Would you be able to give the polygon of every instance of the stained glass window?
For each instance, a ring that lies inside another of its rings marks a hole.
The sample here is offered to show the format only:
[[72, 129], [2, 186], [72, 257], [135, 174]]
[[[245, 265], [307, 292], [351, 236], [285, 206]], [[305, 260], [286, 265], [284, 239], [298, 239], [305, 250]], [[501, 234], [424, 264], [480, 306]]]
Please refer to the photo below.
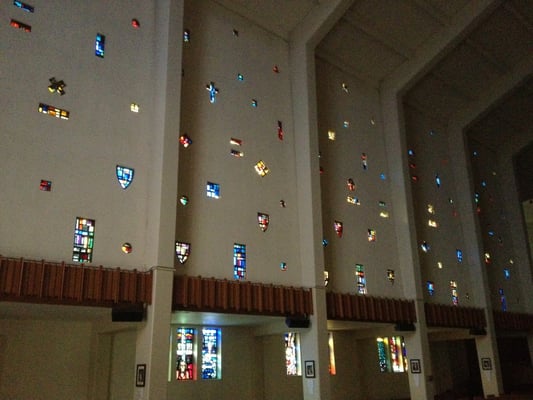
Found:
[[92, 261], [94, 238], [95, 220], [78, 217], [76, 219], [72, 260], [75, 262], [79, 262], [83, 263]]
[[388, 269], [387, 272], [387, 277], [389, 281], [393, 284], [395, 280], [395, 271], [391, 269]]
[[45, 114], [56, 117], [61, 119], [68, 120], [69, 118], [69, 111], [57, 108], [46, 104], [40, 103], [38, 109], [39, 112]]
[[458, 305], [458, 296], [457, 285], [456, 281], [451, 280], [450, 283], [451, 294], [452, 300], [452, 304], [454, 305]]
[[254, 167], [258, 175], [259, 175], [262, 177], [266, 176], [269, 172], [269, 170], [264, 161], [261, 160], [257, 162]]
[[220, 371], [221, 372], [220, 364], [221, 366], [220, 353], [220, 341], [221, 333], [220, 329], [212, 328], [202, 328], [202, 363], [201, 367], [202, 379], [221, 379]]
[[10, 26], [16, 28], [20, 29], [26, 32], [31, 32], [31, 26], [29, 25], [13, 19], [11, 19], [10, 22]]
[[301, 376], [300, 346], [299, 334], [294, 332], [289, 332], [284, 334], [285, 352], [285, 356], [286, 374], [289, 376]]
[[269, 215], [267, 214], [258, 212], [257, 214], [258, 224], [262, 232], [264, 232], [268, 229], [269, 221]]
[[195, 380], [195, 351], [194, 346], [195, 342], [196, 330], [192, 328], [179, 327], [176, 331], [176, 341], [177, 345], [176, 350], [176, 380]]
[[364, 265], [360, 264], [356, 264], [355, 273], [357, 289], [358, 294], [365, 294], [367, 293], [366, 286], [366, 281], [364, 269]]
[[342, 237], [343, 231], [343, 223], [339, 221], [334, 221], [334, 229], [338, 237]]
[[433, 296], [434, 292], [434, 283], [431, 281], [427, 281], [426, 284], [427, 290], [430, 296]]
[[456, 249], [456, 254], [457, 260], [460, 264], [463, 260], [463, 254], [462, 250], [458, 249]]
[[369, 242], [375, 242], [376, 240], [376, 231], [373, 229], [368, 229], [367, 233], [367, 237]]
[[407, 359], [404, 338], [400, 336], [395, 336], [391, 337], [377, 337], [378, 359], [380, 372], [390, 372], [399, 373], [407, 371]]
[[52, 182], [47, 180], [41, 180], [40, 183], [40, 187], [39, 187], [41, 191], [51, 191]]
[[234, 274], [234, 278], [238, 280], [245, 279], [246, 271], [246, 245], [240, 244], [235, 243], [233, 249]]
[[97, 33], [95, 41], [95, 55], [101, 58], [104, 58], [105, 46], [105, 35], [103, 35], [99, 33]]
[[218, 199], [220, 198], [220, 185], [216, 183], [208, 182], [207, 181], [206, 187], [206, 191], [207, 197]]
[[13, 4], [17, 7], [27, 12], [33, 13], [34, 11], [34, 7], [30, 5], [17, 0], [14, 0]]
[[504, 273], [504, 277], [506, 280], [510, 279], [510, 270], [507, 268], [506, 267], [503, 271]]
[[181, 264], [184, 264], [187, 260], [190, 254], [191, 247], [190, 243], [181, 242], [177, 241], [175, 245], [175, 248], [177, 259]]
[[119, 165], [117, 165], [116, 168], [116, 175], [120, 185], [123, 189], [127, 189], [130, 185], [133, 180], [134, 176], [134, 169]]
[[336, 375], [336, 366], [335, 359], [334, 342], [333, 333], [329, 331], [328, 335], [328, 339], [329, 359], [329, 371], [330, 375]]

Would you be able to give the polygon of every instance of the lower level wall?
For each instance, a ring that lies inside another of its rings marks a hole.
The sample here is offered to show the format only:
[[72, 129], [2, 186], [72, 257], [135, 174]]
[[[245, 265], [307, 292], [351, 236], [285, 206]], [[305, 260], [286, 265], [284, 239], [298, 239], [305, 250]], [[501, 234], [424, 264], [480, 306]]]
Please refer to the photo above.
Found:
[[87, 396], [89, 377], [91, 334], [91, 323], [85, 322], [2, 320], [0, 324], [0, 399], [7, 400], [87, 400]]

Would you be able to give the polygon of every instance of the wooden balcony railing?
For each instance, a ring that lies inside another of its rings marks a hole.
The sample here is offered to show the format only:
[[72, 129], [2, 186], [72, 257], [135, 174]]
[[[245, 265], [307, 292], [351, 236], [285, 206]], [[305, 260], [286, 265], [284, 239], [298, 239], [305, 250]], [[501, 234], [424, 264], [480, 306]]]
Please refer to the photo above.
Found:
[[494, 324], [496, 329], [504, 330], [517, 331], [515, 330], [524, 331], [533, 331], [533, 314], [517, 313], [513, 312], [493, 311], [494, 319]]
[[449, 305], [425, 303], [425, 312], [427, 325], [433, 327], [442, 327], [465, 328], [469, 329], [474, 328], [482, 328], [486, 327], [486, 320], [483, 308], [466, 307]]
[[111, 306], [115, 304], [126, 303], [136, 304], [141, 303], [151, 304], [152, 273], [133, 270], [124, 270], [99, 267], [75, 265], [42, 261], [28, 260], [21, 258], [8, 258], [0, 256], [0, 301], [10, 301], [97, 306]]
[[327, 306], [327, 313], [328, 319], [337, 320], [363, 321], [389, 323], [413, 323], [417, 321], [414, 302], [410, 300], [394, 299], [368, 296], [364, 295], [345, 294], [328, 292], [326, 296]]
[[280, 286], [242, 281], [231, 281], [212, 278], [206, 278], [181, 275], [174, 278], [173, 302], [173, 310], [207, 311], [214, 312], [239, 313], [262, 315], [277, 315], [281, 316], [294, 315], [313, 315], [312, 294], [310, 289]]

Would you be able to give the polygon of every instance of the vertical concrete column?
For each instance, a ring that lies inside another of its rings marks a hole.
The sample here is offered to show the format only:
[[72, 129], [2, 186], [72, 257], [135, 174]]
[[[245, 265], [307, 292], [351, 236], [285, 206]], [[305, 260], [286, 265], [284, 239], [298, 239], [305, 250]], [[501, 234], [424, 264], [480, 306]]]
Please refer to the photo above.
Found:
[[414, 300], [417, 318], [416, 329], [415, 333], [404, 334], [408, 358], [412, 360], [417, 360], [420, 367], [419, 373], [410, 369], [409, 378], [410, 393], [412, 399], [433, 399], [435, 392], [425, 314], [423, 290], [420, 266], [418, 257], [412, 196], [408, 185], [409, 181], [405, 166], [407, 165], [403, 115], [400, 95], [395, 88], [382, 89], [381, 99], [383, 127], [392, 188], [392, 199], [395, 211], [394, 217], [399, 256], [398, 265], [401, 272], [402, 285], [405, 298]]
[[152, 295], [152, 304], [148, 306], [146, 319], [146, 323], [138, 330], [136, 345], [136, 365], [146, 365], [145, 373], [145, 386], [136, 386], [136, 371], [133, 371], [133, 383], [135, 387], [135, 400], [157, 400], [166, 399], [167, 394], [170, 342], [170, 327], [172, 299], [174, 268], [162, 267], [154, 267], [152, 270], [153, 274]]
[[503, 386], [499, 362], [493, 316], [489, 290], [488, 276], [482, 258], [481, 238], [477, 226], [477, 218], [474, 213], [475, 208], [472, 200], [468, 157], [463, 130], [464, 122], [458, 123], [454, 121], [448, 128], [450, 162], [453, 167], [454, 178], [458, 197], [456, 203], [457, 208], [462, 218], [462, 227], [466, 253], [466, 261], [469, 266], [471, 290], [475, 295], [474, 306], [484, 308], [487, 325], [487, 335], [475, 337], [476, 346], [480, 368], [483, 390], [485, 396], [493, 395], [497, 396], [503, 392]]
[[[324, 280], [323, 250], [321, 245], [322, 221], [318, 157], [318, 140], [315, 59], [314, 50], [318, 43], [351, 4], [352, 0], [328, 0], [322, 2], [309, 13], [301, 24], [292, 32], [289, 45], [290, 53], [290, 69], [296, 154], [297, 193], [299, 217], [300, 251], [300, 260], [302, 267], [302, 285], [312, 288], [314, 313], [311, 317], [311, 327], [300, 334], [303, 365], [303, 400], [329, 400], [331, 396], [330, 392], [327, 324], [327, 313]], [[306, 377], [305, 361], [314, 362], [314, 377]]]
[[[300, 334], [301, 343], [303, 391], [305, 400], [325, 400], [330, 399], [329, 360], [328, 346], [327, 313], [326, 305], [325, 288], [313, 288], [313, 299], [314, 315], [310, 317], [311, 323], [309, 329], [303, 330]], [[312, 375], [311, 370], [307, 370], [308, 367], [312, 369]]]

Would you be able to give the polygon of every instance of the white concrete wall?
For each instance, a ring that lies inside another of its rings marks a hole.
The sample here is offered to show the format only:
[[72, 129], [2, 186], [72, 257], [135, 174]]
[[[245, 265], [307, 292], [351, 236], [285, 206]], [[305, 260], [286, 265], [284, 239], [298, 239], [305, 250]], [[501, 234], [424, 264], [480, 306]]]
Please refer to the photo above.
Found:
[[[176, 263], [177, 271], [181, 273], [233, 279], [233, 244], [238, 243], [247, 245], [247, 280], [297, 285], [301, 278], [298, 245], [297, 208], [295, 191], [294, 138], [292, 124], [287, 42], [259, 28], [248, 21], [211, 1], [186, 1], [184, 28], [190, 30], [191, 38], [183, 47], [183, 65], [182, 116], [180, 134], [187, 134], [194, 142], [189, 148], [180, 147], [178, 196], [187, 195], [190, 203], [184, 207], [177, 201], [176, 240], [191, 243], [191, 255], [185, 264]], [[206, 181], [220, 184], [220, 200], [206, 197]], [[270, 224], [266, 232], [260, 231], [257, 221], [257, 212], [269, 213]], [[263, 159], [270, 171], [265, 177], [261, 177], [254, 171], [254, 164]], [[206, 86], [212, 81], [219, 90], [215, 104], [210, 103]], [[277, 121], [282, 121], [285, 140], [279, 141], [277, 131]], [[242, 151], [245, 157], [236, 158], [229, 154], [231, 149]], [[242, 140], [241, 147], [229, 145], [231, 137]], [[287, 264], [287, 271], [280, 270], [281, 261]], [[258, 107], [251, 107], [252, 99], [257, 99]], [[282, 199], [287, 203], [285, 209], [279, 205]], [[244, 76], [243, 82], [236, 79], [239, 73]], [[279, 67], [279, 73], [272, 72], [275, 65]], [[238, 37], [232, 32], [238, 30]]]
[[90, 356], [90, 322], [80, 322], [9, 320], [2, 320], [0, 327], [0, 337], [2, 337], [2, 357], [3, 363], [0, 367], [0, 398], [4, 399], [29, 400], [51, 400], [55, 399], [74, 400], [81, 400], [88, 399], [88, 391]]
[[[376, 89], [331, 65], [321, 59], [317, 59], [317, 85], [320, 161], [323, 171], [321, 178], [322, 198], [323, 236], [329, 243], [324, 250], [325, 268], [329, 273], [331, 290], [356, 293], [355, 264], [364, 264], [368, 294], [376, 296], [402, 297], [401, 271], [398, 266], [394, 222], [389, 180], [379, 178], [382, 173], [389, 177], [383, 133], [379, 95]], [[334, 220], [343, 222], [343, 235], [339, 239], [334, 230]], [[368, 242], [367, 229], [376, 229], [377, 238], [376, 242]], [[350, 205], [345, 199], [349, 195], [359, 198], [361, 205]], [[355, 191], [349, 191], [346, 184], [347, 178], [352, 178], [357, 186]], [[392, 285], [387, 278], [387, 269], [395, 270], [395, 281]], [[368, 170], [362, 168], [361, 153], [367, 153]], [[327, 139], [329, 129], [337, 132], [335, 141]], [[379, 217], [382, 211], [389, 212], [389, 218]], [[348, 84], [348, 93], [342, 89], [342, 83]], [[379, 201], [384, 201], [387, 207], [380, 207]], [[349, 121], [349, 127], [344, 127], [344, 121]]]
[[[149, 202], [160, 197], [149, 189], [157, 155], [153, 146], [160, 131], [153, 129], [156, 99], [154, 61], [157, 48], [154, 33], [157, 25], [154, 2], [137, 1], [114, 3], [103, 1], [79, 2], [49, 1], [36, 4], [34, 13], [27, 13], [14, 6], [12, 1], [0, 4], [1, 15], [32, 25], [32, 32], [27, 32], [2, 24], [1, 92], [5, 94], [0, 101], [3, 112], [0, 117], [0, 162], [2, 195], [0, 202], [0, 253], [5, 256], [21, 256], [71, 262], [75, 220], [78, 216], [96, 220], [93, 264], [140, 268], [154, 264], [147, 250], [148, 238], [156, 235], [149, 221]], [[121, 188], [115, 176], [115, 168], [119, 164], [136, 169], [134, 181], [126, 191]], [[37, 112], [40, 102], [70, 111], [70, 120], [62, 120]], [[51, 76], [66, 83], [65, 96], [50, 93], [47, 89]], [[104, 59], [95, 56], [95, 37], [98, 32], [106, 36]], [[52, 181], [52, 192], [39, 191], [40, 179]], [[134, 252], [125, 255], [120, 248], [125, 241], [132, 244]], [[130, 112], [130, 102], [140, 104], [140, 113]], [[131, 21], [135, 17], [141, 24], [139, 29], [132, 28]]]

